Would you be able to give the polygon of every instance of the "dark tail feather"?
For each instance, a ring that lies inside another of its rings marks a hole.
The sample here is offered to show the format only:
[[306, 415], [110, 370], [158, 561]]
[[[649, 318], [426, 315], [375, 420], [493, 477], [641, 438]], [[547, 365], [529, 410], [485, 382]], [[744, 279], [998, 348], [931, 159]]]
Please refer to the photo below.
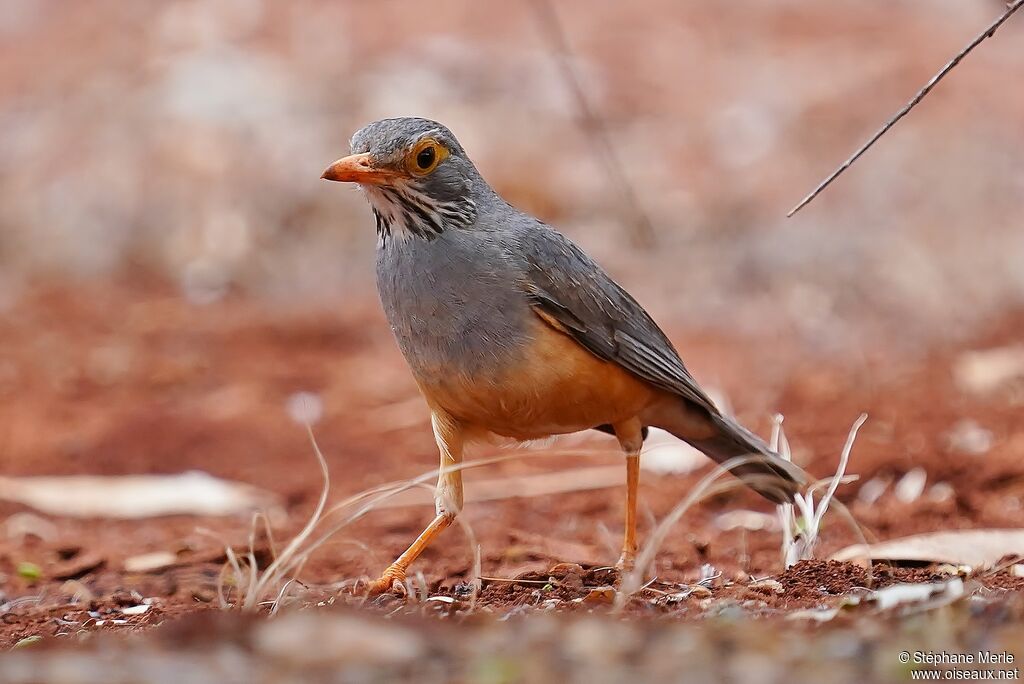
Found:
[[739, 456], [756, 456], [758, 460], [731, 468], [731, 472], [764, 497], [775, 503], [788, 503], [806, 482], [803, 472], [797, 467], [775, 454], [764, 441], [729, 418], [719, 415], [711, 415], [710, 419], [718, 433], [710, 438], [694, 439], [682, 434], [675, 434], [720, 464]]

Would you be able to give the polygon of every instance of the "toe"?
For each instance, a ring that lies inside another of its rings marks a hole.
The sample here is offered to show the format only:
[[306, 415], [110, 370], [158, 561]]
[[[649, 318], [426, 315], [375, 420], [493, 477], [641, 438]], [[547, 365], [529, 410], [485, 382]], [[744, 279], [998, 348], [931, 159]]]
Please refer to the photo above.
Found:
[[378, 579], [370, 583], [367, 587], [366, 594], [371, 597], [387, 593], [393, 593], [404, 597], [407, 593], [405, 582], [405, 573], [393, 568], [389, 568]]

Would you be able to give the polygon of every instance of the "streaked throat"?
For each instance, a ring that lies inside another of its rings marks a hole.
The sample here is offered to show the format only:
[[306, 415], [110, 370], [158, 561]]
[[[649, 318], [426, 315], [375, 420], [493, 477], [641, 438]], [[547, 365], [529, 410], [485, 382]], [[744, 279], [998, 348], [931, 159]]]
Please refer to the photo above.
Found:
[[453, 201], [442, 201], [434, 198], [408, 183], [383, 186], [363, 186], [375, 217], [379, 244], [384, 247], [391, 241], [406, 241], [414, 238], [432, 240], [448, 229], [468, 226], [476, 218], [476, 206], [470, 197], [461, 197]]

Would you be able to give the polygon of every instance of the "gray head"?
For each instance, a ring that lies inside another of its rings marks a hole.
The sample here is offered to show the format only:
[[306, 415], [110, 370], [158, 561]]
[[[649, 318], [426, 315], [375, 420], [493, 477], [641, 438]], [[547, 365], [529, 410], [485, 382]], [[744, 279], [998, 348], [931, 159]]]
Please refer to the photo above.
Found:
[[359, 130], [351, 139], [351, 155], [334, 162], [321, 176], [327, 180], [358, 183], [364, 191], [376, 217], [378, 233], [383, 244], [393, 236], [399, 239], [416, 238], [433, 239], [444, 230], [469, 226], [476, 219], [476, 200], [493, 193], [475, 168], [452, 133], [442, 124], [422, 118], [393, 118], [374, 122]]

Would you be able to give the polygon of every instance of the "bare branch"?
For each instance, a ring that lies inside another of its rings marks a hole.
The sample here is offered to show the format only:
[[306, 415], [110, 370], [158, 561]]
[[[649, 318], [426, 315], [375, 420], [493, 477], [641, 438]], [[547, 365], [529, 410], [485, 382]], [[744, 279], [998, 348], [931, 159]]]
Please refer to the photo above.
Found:
[[577, 103], [584, 132], [597, 143], [601, 161], [620, 195], [628, 214], [627, 218], [632, 227], [631, 236], [635, 245], [647, 247], [653, 246], [655, 238], [651, 221], [641, 205], [633, 187], [623, 170], [623, 166], [609, 135], [605, 123], [590, 103], [571, 60], [571, 54], [564, 30], [551, 0], [533, 0], [539, 26], [560, 69], [564, 80], [568, 85]]
[[788, 213], [786, 217], [791, 217], [809, 203], [860, 157], [892, 127], [912, 109], [968, 54], [987, 38], [991, 37], [1005, 21], [1024, 5], [1024, 0], [1016, 0], [1008, 4], [1007, 10], [941, 69], [895, 116], [890, 119], [860, 148]]

